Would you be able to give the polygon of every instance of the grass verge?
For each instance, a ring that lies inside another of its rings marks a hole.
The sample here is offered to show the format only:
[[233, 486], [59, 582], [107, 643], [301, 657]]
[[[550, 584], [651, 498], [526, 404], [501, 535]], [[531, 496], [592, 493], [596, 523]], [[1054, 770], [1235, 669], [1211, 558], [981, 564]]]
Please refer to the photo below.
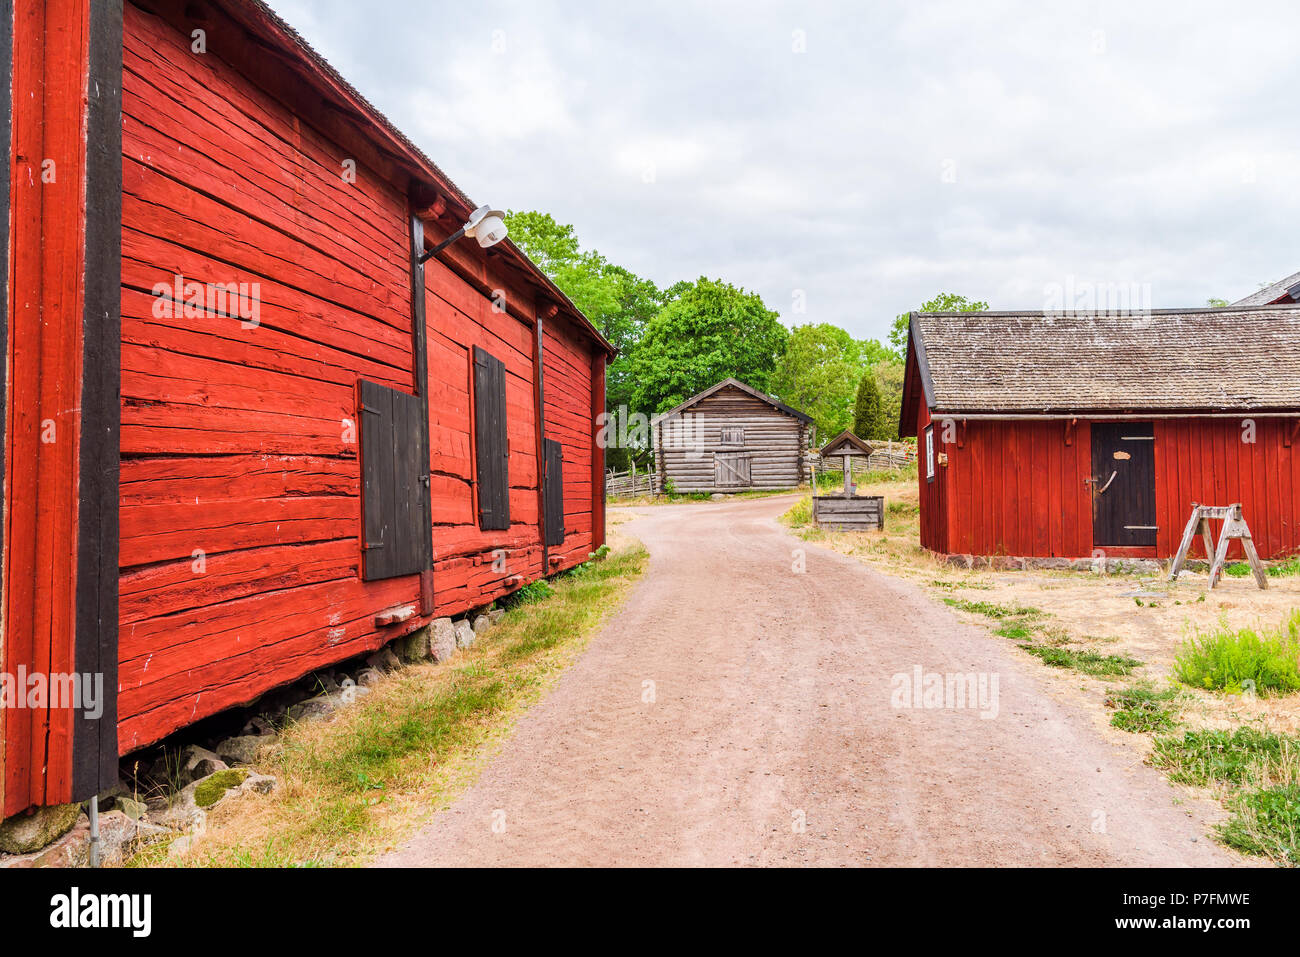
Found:
[[1255, 790], [1238, 795], [1231, 803], [1234, 815], [1229, 821], [1216, 827], [1219, 837], [1224, 843], [1245, 853], [1265, 856], [1279, 866], [1292, 867], [1300, 866], [1300, 785], [1294, 784]]
[[1221, 842], [1242, 852], [1264, 856], [1279, 866], [1300, 866], [1300, 737], [1275, 733], [1248, 726], [1231, 731], [1219, 730], [1186, 731], [1182, 736], [1157, 737], [1150, 761], [1153, 765], [1166, 771], [1171, 781], [1214, 789], [1225, 801], [1233, 816], [1215, 829]]
[[1292, 693], [1300, 690], [1300, 609], [1296, 609], [1277, 629], [1244, 628], [1236, 631], [1221, 626], [1216, 632], [1191, 638], [1185, 642], [1175, 659], [1174, 673], [1179, 680], [1192, 687], [1238, 694], [1248, 690], [1263, 695]]
[[1115, 655], [1103, 655], [1098, 652], [1057, 647], [1050, 647], [1028, 643], [1022, 643], [1017, 646], [1038, 658], [1045, 664], [1052, 667], [1067, 668], [1089, 675], [1100, 676], [1126, 676], [1143, 663], [1138, 660], [1127, 656]]
[[[287, 728], [258, 770], [277, 776], [280, 785], [271, 796], [238, 798], [214, 807], [203, 839], [181, 864], [205, 866], [347, 866], [361, 864], [405, 837], [434, 811], [446, 805], [472, 777], [479, 760], [583, 647], [607, 614], [617, 606], [646, 567], [647, 553], [638, 543], [558, 577], [515, 602], [500, 623], [449, 663], [416, 665], [390, 675], [352, 707], [325, 722], [306, 722]], [[131, 862], [137, 866], [168, 864], [166, 845], [154, 845]]]
[[1177, 688], [1156, 689], [1148, 683], [1143, 683], [1115, 692], [1107, 697], [1106, 704], [1116, 710], [1110, 721], [1111, 725], [1122, 730], [1135, 733], [1152, 733], [1172, 730], [1177, 722], [1176, 711], [1170, 704], [1180, 695]]
[[1000, 620], [1007, 619], [1036, 619], [1046, 615], [1041, 609], [1025, 606], [1005, 605], [982, 601], [973, 601], [949, 598], [944, 598], [945, 604], [960, 610]]

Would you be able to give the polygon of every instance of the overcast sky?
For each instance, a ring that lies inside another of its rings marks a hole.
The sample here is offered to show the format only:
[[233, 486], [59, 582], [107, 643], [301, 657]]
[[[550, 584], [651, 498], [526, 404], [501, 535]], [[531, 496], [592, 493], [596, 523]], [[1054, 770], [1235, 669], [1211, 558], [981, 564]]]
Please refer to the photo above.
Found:
[[664, 285], [706, 274], [758, 292], [790, 324], [830, 321], [861, 337], [884, 335], [893, 316], [944, 290], [986, 300], [995, 308], [1043, 308], [1053, 286], [1148, 289], [1154, 307], [1199, 306], [1212, 296], [1235, 300], [1300, 269], [1300, 2], [1215, 2], [925, 2], [871, 3], [434, 2], [409, 0], [271, 0], [273, 6], [477, 202], [549, 212], [611, 260]]

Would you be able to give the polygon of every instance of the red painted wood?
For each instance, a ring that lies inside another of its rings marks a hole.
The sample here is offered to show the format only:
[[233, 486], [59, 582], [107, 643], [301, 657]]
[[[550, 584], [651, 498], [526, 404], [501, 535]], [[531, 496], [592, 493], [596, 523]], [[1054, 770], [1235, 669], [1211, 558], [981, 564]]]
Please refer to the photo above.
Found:
[[[335, 85], [312, 65], [192, 53], [186, 31], [128, 1], [124, 10], [119, 749], [126, 754], [210, 714], [251, 700], [312, 670], [379, 646], [428, 621], [429, 580], [416, 575], [370, 583], [359, 580], [360, 491], [355, 383], [362, 378], [409, 391], [414, 376], [407, 232], [414, 163], [391, 152], [402, 147], [375, 127], [350, 180], [341, 174], [356, 150], [358, 129], [302, 95], [312, 84]], [[16, 4], [11, 288], [34, 291], [10, 302], [10, 415], [6, 424], [8, 513], [4, 662], [41, 671], [72, 671], [82, 260], [86, 0]], [[455, 616], [545, 575], [541, 546], [532, 304], [542, 282], [511, 256], [497, 259], [464, 242], [425, 267], [433, 553], [432, 614]], [[567, 535], [555, 568], [573, 567], [603, 540], [603, 496], [594, 417], [604, 404], [604, 351], [591, 332], [562, 310], [544, 335], [545, 430], [563, 444]], [[505, 363], [512, 526], [498, 533], [478, 530], [474, 505], [473, 422], [468, 355], [479, 344]], [[62, 716], [11, 710], [3, 715], [3, 812], [66, 798], [70, 787], [71, 725]], [[181, 276], [188, 282], [258, 284], [257, 326], [209, 310], [160, 312], [154, 289]], [[57, 184], [41, 184], [42, 158], [57, 162]], [[264, 82], [286, 69], [296, 77], [288, 91]], [[44, 420], [53, 419], [59, 441], [40, 442]]]
[[[50, 0], [15, 4], [13, 61], [11, 173], [9, 365], [6, 478], [8, 531], [5, 540], [6, 605], [3, 660], [6, 671], [71, 673], [74, 669], [74, 612], [81, 365], [82, 284], [84, 265], [85, 84], [88, 62], [89, 0]], [[72, 713], [69, 709], [6, 709], [3, 717], [3, 816], [36, 804], [57, 803], [70, 798]]]
[[[249, 699], [324, 664], [373, 648], [430, 618], [423, 613], [396, 625], [375, 624], [388, 608], [422, 605], [420, 575], [369, 583], [358, 580], [360, 508], [354, 391], [359, 377], [409, 390], [413, 372], [405, 194], [362, 162], [353, 184], [339, 176], [346, 155], [306, 116], [250, 82], [221, 57], [194, 57], [177, 28], [127, 4], [124, 91], [122, 621], [121, 749], [134, 750], [196, 719]], [[530, 293], [519, 272], [504, 272], [470, 245], [450, 250], [456, 270], [435, 259], [425, 266], [434, 615], [454, 615], [484, 604], [542, 575]], [[478, 344], [506, 365], [511, 528], [497, 533], [478, 530], [474, 502], [473, 416], [469, 353]], [[595, 344], [587, 337], [558, 333], [545, 371], [559, 380], [547, 412], [559, 433], [590, 463], [591, 385]], [[153, 287], [179, 274], [198, 282], [259, 282], [261, 323], [250, 331], [229, 317], [155, 316]], [[590, 548], [590, 503], [565, 556], [570, 565]], [[510, 308], [501, 312], [481, 290], [501, 289]], [[592, 501], [589, 476], [575, 501]]]
[[[950, 464], [928, 489], [921, 467], [922, 543], [931, 550], [964, 554], [1078, 558], [1093, 555], [1091, 490], [1084, 480], [1090, 476], [1091, 422], [1079, 421], [1067, 447], [1059, 422], [1029, 420], [1002, 422], [970, 422], [964, 443], [944, 446]], [[1171, 557], [1176, 551], [1193, 502], [1222, 505], [1241, 502], [1261, 555], [1270, 559], [1300, 553], [1300, 450], [1285, 445], [1291, 422], [1279, 419], [1256, 419], [1256, 441], [1246, 443], [1241, 420], [1203, 418], [1155, 420], [1155, 446], [1158, 543], [1155, 549], [1133, 551], [1133, 556]], [[929, 418], [923, 408], [918, 418], [918, 433], [923, 437]], [[1240, 546], [1234, 543], [1230, 556], [1240, 557]], [[956, 505], [945, 509], [945, 496]], [[1112, 547], [1107, 554], [1125, 557]]]

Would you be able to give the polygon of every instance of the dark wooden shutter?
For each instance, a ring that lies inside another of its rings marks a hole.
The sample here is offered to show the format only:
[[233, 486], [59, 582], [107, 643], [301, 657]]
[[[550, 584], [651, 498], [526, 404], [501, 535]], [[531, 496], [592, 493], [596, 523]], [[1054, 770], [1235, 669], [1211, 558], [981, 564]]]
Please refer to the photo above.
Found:
[[545, 471], [544, 484], [546, 543], [549, 546], [563, 544], [565, 539], [564, 516], [562, 444], [554, 439], [543, 439]]
[[477, 345], [474, 349], [475, 436], [480, 528], [484, 530], [507, 530], [510, 526], [507, 428], [504, 364]]
[[424, 446], [422, 422], [423, 404], [421, 398], [368, 381], [360, 382], [360, 430], [363, 488], [363, 579], [378, 580], [417, 573], [431, 567], [428, 527], [430, 514], [428, 453]]

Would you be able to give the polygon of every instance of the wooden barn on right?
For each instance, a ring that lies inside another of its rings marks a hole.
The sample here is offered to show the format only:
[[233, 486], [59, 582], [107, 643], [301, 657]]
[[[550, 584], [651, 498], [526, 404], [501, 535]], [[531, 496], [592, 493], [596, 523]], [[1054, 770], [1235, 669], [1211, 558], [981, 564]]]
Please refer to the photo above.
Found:
[[1221, 506], [1240, 503], [1261, 557], [1272, 560], [1300, 553], [1300, 312], [1300, 274], [1231, 307], [1118, 314], [972, 313], [915, 313], [911, 317], [900, 434], [918, 437], [922, 545], [936, 553], [1041, 558], [1169, 558], [1176, 553], [1194, 504]]

